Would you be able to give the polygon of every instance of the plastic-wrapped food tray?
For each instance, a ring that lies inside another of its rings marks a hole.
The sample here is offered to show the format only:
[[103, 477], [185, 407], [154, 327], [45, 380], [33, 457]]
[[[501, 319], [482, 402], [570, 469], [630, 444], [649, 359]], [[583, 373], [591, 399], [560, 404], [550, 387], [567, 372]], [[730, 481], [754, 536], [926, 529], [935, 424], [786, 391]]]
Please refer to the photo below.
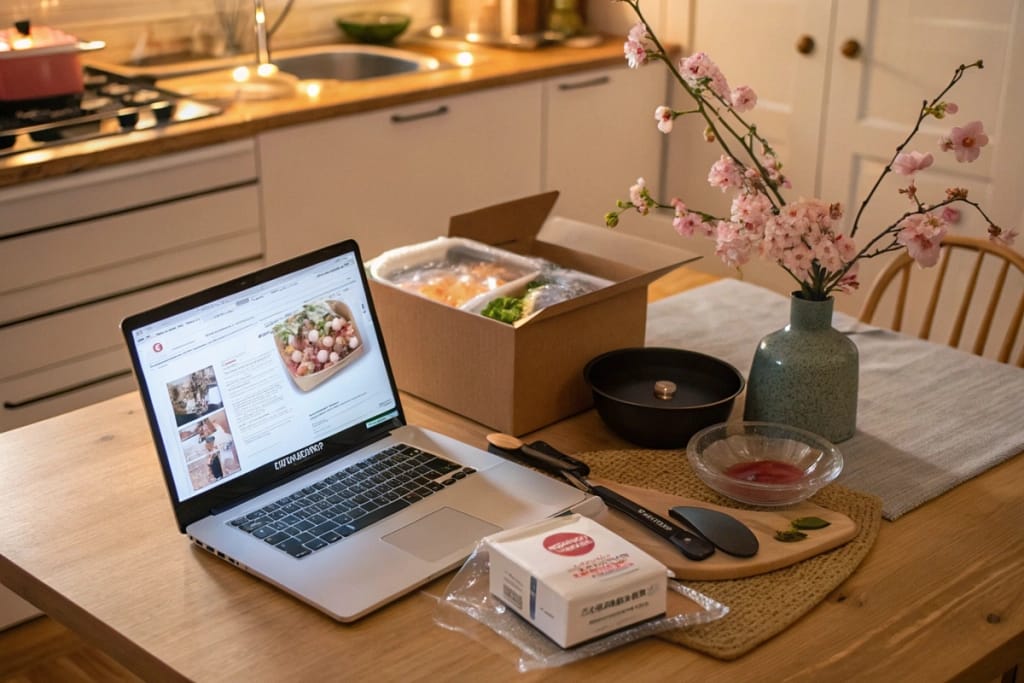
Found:
[[464, 307], [466, 311], [482, 314], [491, 302], [500, 297], [507, 297], [520, 300], [521, 317], [517, 320], [506, 320], [512, 323], [524, 321], [534, 314], [545, 308], [614, 284], [612, 281], [575, 270], [562, 268], [548, 264], [537, 275], [524, 283], [519, 281], [513, 286], [506, 286], [497, 291], [476, 297], [472, 302]]
[[430, 241], [399, 248], [383, 253], [368, 264], [368, 271], [371, 278], [450, 306], [469, 310], [478, 305], [481, 299], [488, 300], [505, 292], [520, 290], [540, 273], [541, 265], [538, 260], [522, 256], [472, 240], [461, 238], [441, 237]]

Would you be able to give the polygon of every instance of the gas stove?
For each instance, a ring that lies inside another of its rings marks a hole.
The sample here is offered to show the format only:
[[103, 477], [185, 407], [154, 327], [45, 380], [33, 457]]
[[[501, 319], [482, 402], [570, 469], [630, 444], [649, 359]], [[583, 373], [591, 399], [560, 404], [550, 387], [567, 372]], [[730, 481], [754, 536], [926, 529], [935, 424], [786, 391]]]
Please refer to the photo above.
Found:
[[153, 129], [221, 114], [223, 110], [216, 105], [191, 99], [182, 95], [156, 87], [152, 82], [86, 66], [84, 70], [84, 90], [81, 94], [44, 100], [0, 102], [0, 157], [76, 142], [128, 133], [133, 131]]

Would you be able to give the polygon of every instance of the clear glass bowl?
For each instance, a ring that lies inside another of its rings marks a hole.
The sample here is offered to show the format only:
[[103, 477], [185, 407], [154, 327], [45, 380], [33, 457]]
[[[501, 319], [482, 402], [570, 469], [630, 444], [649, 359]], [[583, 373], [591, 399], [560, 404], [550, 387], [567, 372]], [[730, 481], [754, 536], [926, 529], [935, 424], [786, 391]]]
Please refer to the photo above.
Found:
[[734, 500], [751, 505], [776, 507], [795, 504], [808, 498], [838, 477], [843, 467], [843, 455], [832, 443], [814, 433], [781, 424], [749, 421], [716, 424], [697, 432], [687, 443], [687, 456], [698, 477], [716, 491]]

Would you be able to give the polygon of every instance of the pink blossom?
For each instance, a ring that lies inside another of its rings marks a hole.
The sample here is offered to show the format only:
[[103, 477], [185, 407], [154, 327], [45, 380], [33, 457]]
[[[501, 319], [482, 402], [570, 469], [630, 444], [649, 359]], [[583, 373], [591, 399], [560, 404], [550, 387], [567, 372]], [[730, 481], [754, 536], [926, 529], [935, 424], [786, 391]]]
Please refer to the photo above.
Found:
[[730, 96], [730, 100], [733, 108], [738, 112], [744, 112], [752, 110], [755, 106], [757, 102], [757, 95], [749, 86], [739, 86], [731, 91]]
[[700, 215], [689, 211], [681, 200], [675, 198], [670, 202], [675, 210], [675, 214], [672, 223], [675, 230], [681, 237], [691, 237], [703, 221]]
[[979, 156], [981, 147], [986, 146], [989, 140], [983, 129], [983, 124], [979, 121], [973, 121], [962, 127], [954, 127], [949, 135], [940, 139], [940, 148], [944, 151], [953, 151], [958, 162], [974, 162]]
[[772, 206], [768, 197], [760, 193], [740, 192], [734, 198], [731, 205], [731, 220], [759, 233], [763, 234], [765, 223], [772, 214]]
[[841, 259], [846, 265], [855, 259], [857, 252], [857, 248], [853, 239], [848, 236], [840, 234], [834, 237], [833, 241], [837, 248]]
[[679, 67], [680, 73], [689, 85], [694, 88], [703, 87], [705, 80], [709, 88], [724, 100], [729, 101], [729, 87], [725, 77], [711, 58], [705, 52], [699, 52], [680, 60]]
[[713, 164], [709, 172], [708, 179], [708, 183], [713, 187], [718, 187], [723, 192], [730, 188], [737, 189], [742, 186], [743, 168], [730, 157], [723, 154], [718, 161]]
[[646, 216], [649, 212], [649, 206], [646, 194], [645, 181], [642, 177], [637, 179], [637, 183], [630, 187], [629, 193], [631, 202], [638, 212]]
[[650, 45], [646, 28], [643, 22], [638, 22], [630, 29], [627, 40], [624, 45], [624, 52], [629, 68], [636, 68], [648, 62], [648, 54]]
[[941, 215], [943, 222], [950, 224], [956, 224], [960, 222], [961, 216], [960, 210], [952, 206], [948, 205], [942, 208]]
[[830, 238], [825, 237], [819, 240], [814, 248], [814, 256], [821, 266], [830, 272], [838, 272], [844, 265], [836, 245]]
[[800, 280], [805, 281], [809, 279], [812, 263], [813, 265], [814, 255], [811, 249], [802, 243], [798, 244], [784, 252], [781, 259], [781, 263], [788, 269]]
[[892, 164], [892, 170], [902, 175], [910, 176], [918, 171], [923, 170], [931, 166], [934, 160], [933, 155], [929, 153], [923, 153], [914, 151], [898, 154]]
[[989, 238], [992, 242], [1008, 246], [1012, 246], [1018, 234], [1017, 230], [1012, 228], [1008, 229], [999, 227], [991, 224], [988, 229]]
[[929, 213], [918, 213], [904, 219], [898, 224], [901, 229], [897, 235], [897, 242], [905, 246], [910, 256], [922, 267], [933, 267], [939, 259], [941, 241], [947, 231], [946, 226], [939, 216]]
[[672, 109], [666, 106], [660, 106], [656, 108], [655, 114], [655, 118], [658, 122], [657, 127], [663, 133], [667, 134], [671, 132], [675, 115]]
[[737, 224], [725, 221], [718, 221], [716, 228], [716, 253], [727, 266], [738, 268], [748, 262], [755, 242], [751, 237], [750, 233]]
[[945, 113], [952, 115], [956, 114], [959, 110], [958, 105], [952, 102], [945, 102], [943, 108]]

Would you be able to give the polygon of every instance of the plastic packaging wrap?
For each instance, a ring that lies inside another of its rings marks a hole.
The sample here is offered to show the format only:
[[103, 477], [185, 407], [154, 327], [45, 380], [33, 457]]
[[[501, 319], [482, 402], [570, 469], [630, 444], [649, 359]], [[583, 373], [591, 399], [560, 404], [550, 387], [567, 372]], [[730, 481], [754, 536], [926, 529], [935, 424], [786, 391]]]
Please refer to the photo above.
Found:
[[469, 309], [482, 294], [495, 296], [512, 288], [522, 288], [541, 271], [541, 264], [539, 260], [522, 256], [468, 239], [445, 237], [388, 251], [372, 260], [369, 265], [370, 277], [451, 306]]
[[468, 310], [511, 324], [528, 317], [547, 307], [590, 293], [613, 283], [607, 280], [574, 270], [561, 267], [543, 259], [537, 259], [540, 270], [528, 283], [513, 287], [505, 287], [499, 292], [492, 292], [490, 296], [482, 296], [477, 298], [472, 306], [466, 306]]
[[541, 258], [524, 256], [469, 239], [442, 237], [429, 241], [391, 250], [370, 261], [368, 268], [370, 277], [445, 304], [509, 323], [525, 318], [547, 307], [610, 285], [610, 281], [564, 267]]
[[667, 616], [630, 627], [568, 649], [563, 649], [509, 609], [489, 591], [489, 559], [486, 545], [480, 543], [447, 587], [438, 604], [434, 619], [439, 626], [467, 635], [489, 649], [514, 660], [520, 672], [560, 666], [593, 656], [663, 631], [709, 623], [727, 615], [728, 607], [672, 579], [668, 579], [670, 601]]

